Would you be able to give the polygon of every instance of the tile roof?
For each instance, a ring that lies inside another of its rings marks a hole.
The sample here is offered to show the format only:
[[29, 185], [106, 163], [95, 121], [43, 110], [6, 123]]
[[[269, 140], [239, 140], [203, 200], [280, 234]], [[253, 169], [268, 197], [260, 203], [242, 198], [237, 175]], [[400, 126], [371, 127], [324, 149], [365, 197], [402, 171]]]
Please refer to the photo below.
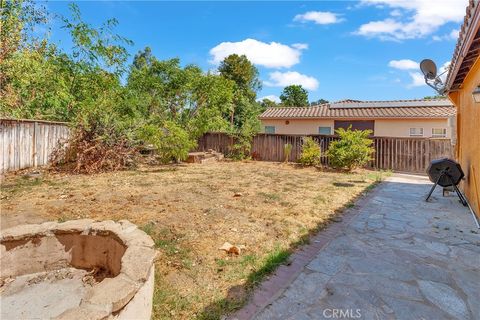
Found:
[[450, 66], [450, 69], [446, 79], [446, 87], [447, 91], [453, 91], [459, 89], [463, 82], [471, 67], [477, 59], [480, 54], [480, 32], [479, 28], [480, 24], [480, 9], [479, 0], [470, 0], [467, 8], [465, 17], [453, 55]]
[[449, 100], [445, 99], [431, 99], [425, 100], [406, 100], [384, 101], [368, 101], [346, 100], [309, 107], [278, 107], [268, 108], [265, 112], [260, 115], [260, 119], [281, 119], [304, 118], [339, 118], [348, 119], [357, 118], [361, 119], [372, 118], [447, 118], [456, 114], [456, 110]]

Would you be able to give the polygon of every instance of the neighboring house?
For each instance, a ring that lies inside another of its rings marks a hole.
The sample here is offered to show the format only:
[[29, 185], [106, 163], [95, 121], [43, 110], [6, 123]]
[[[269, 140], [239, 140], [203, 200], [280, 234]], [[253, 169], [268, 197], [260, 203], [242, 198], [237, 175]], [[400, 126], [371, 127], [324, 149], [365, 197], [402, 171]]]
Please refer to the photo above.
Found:
[[457, 131], [456, 158], [460, 163], [466, 175], [466, 180], [462, 183], [462, 187], [472, 207], [480, 218], [480, 61], [479, 57], [480, 53], [480, 10], [478, 1], [470, 1], [467, 12], [452, 59], [449, 73], [446, 80], [446, 90], [450, 99], [457, 108]]
[[421, 100], [369, 101], [346, 100], [309, 107], [278, 107], [268, 108], [260, 117], [264, 133], [291, 134], [333, 134], [336, 129], [341, 128], [366, 129], [372, 130], [374, 136], [393, 137], [451, 138], [455, 119], [456, 109], [448, 99], [425, 99]]

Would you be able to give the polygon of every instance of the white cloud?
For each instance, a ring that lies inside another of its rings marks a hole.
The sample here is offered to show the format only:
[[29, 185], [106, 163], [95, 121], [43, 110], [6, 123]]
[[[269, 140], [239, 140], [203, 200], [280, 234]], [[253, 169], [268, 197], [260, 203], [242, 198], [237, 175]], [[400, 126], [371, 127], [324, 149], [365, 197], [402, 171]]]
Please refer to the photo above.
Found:
[[458, 39], [460, 31], [459, 29], [453, 29], [449, 34], [450, 38], [456, 40]]
[[291, 46], [299, 50], [303, 50], [308, 49], [309, 45], [308, 47], [308, 44], [304, 43], [294, 43], [296, 44], [292, 44]]
[[[448, 72], [447, 72], [450, 66], [451, 62], [452, 61], [446, 61], [439, 69], [438, 73], [440, 78], [444, 83], [446, 79], [446, 78], [448, 74]], [[442, 74], [443, 72], [443, 76]]]
[[308, 76], [294, 71], [280, 72], [276, 71], [269, 74], [269, 81], [264, 81], [264, 85], [272, 87], [285, 87], [291, 85], [301, 85], [306, 89], [311, 90], [315, 90], [318, 88], [319, 84], [318, 80], [313, 77]]
[[401, 10], [395, 9], [396, 10], [392, 10], [390, 13], [390, 15], [394, 17], [398, 17], [402, 16], [402, 14]]
[[338, 23], [344, 20], [339, 17], [339, 15], [331, 12], [314, 11], [310, 11], [303, 14], [299, 14], [294, 17], [293, 21], [298, 21], [304, 23], [309, 22], [313, 22], [316, 24], [324, 25]]
[[253, 63], [259, 65], [269, 68], [279, 68], [284, 67], [288, 68], [300, 62], [301, 52], [309, 46], [305, 44], [297, 44], [290, 46], [275, 42], [266, 43], [253, 39], [247, 39], [237, 42], [222, 42], [210, 50], [210, 54], [212, 57], [211, 63], [218, 64], [226, 57], [232, 54], [246, 55], [249, 60]]
[[279, 103], [281, 101], [279, 97], [275, 95], [269, 95], [262, 97], [256, 100], [259, 101], [264, 101], [262, 100], [267, 99], [274, 102]]
[[459, 35], [460, 30], [458, 29], [452, 29], [450, 33], [442, 35], [435, 35], [431, 38], [435, 41], [440, 41], [447, 40], [445, 41], [452, 40], [457, 40]]
[[383, 40], [403, 40], [408, 39], [421, 38], [431, 34], [438, 30], [438, 28], [450, 22], [460, 23], [465, 15], [466, 1], [452, 0], [444, 0], [436, 2], [429, 0], [362, 0], [361, 3], [365, 5], [371, 5], [387, 7], [393, 10], [390, 13], [391, 17], [378, 21], [372, 21], [362, 25], [359, 28], [355, 33], [367, 37], [377, 37]]
[[423, 74], [422, 74], [419, 72], [409, 72], [410, 77], [412, 82], [408, 85], [409, 88], [413, 87], [417, 87], [426, 85], [425, 82]]
[[[419, 63], [409, 59], [403, 59], [399, 60], [394, 60], [390, 61], [388, 65], [393, 68], [401, 70], [408, 71], [411, 81], [407, 86], [407, 88], [417, 87], [425, 85], [424, 75], [420, 72], [418, 72], [419, 68]], [[439, 77], [444, 81], [446, 77], [447, 73], [445, 72], [450, 64], [449, 60], [439, 67], [438, 71], [438, 75], [445, 73]], [[398, 78], [394, 81], [400, 83], [400, 81]]]
[[408, 59], [404, 59], [400, 60], [394, 60], [390, 61], [388, 65], [393, 68], [403, 70], [410, 70], [414, 69], [418, 70], [419, 68], [419, 64], [416, 62], [412, 60]]

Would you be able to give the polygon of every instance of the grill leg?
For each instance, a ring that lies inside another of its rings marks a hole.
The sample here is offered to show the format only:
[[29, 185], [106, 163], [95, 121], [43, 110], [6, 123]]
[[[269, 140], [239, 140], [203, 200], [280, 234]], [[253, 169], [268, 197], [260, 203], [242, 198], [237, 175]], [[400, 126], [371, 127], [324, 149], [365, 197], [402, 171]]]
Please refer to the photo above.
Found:
[[437, 179], [431, 189], [428, 195], [425, 200], [425, 201], [429, 202], [428, 201], [436, 187], [441, 178], [441, 177], [446, 173], [442, 172]]
[[467, 202], [464, 196], [459, 189], [454, 183], [450, 175], [447, 175], [447, 176], [451, 182], [453, 187], [457, 194], [463, 206], [467, 206]]

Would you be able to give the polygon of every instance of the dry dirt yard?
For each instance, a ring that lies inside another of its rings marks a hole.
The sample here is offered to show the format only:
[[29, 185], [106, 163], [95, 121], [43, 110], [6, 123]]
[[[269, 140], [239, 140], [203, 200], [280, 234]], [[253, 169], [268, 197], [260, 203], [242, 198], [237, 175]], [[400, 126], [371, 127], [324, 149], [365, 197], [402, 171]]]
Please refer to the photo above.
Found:
[[[198, 319], [216, 319], [242, 305], [252, 288], [265, 276], [286, 260], [293, 249], [308, 240], [308, 234], [321, 229], [328, 223], [339, 219], [335, 217], [343, 208], [353, 206], [352, 201], [382, 179], [382, 173], [371, 171], [359, 171], [355, 173], [326, 172], [312, 168], [300, 168], [294, 165], [263, 162], [220, 162], [220, 163], [146, 167], [135, 170], [93, 175], [71, 175], [44, 173], [40, 175], [9, 174], [2, 182], [1, 217], [2, 228], [21, 223], [35, 223], [45, 220], [63, 220], [85, 218], [120, 220], [127, 219], [141, 226], [155, 241], [159, 256], [156, 266], [156, 285], [154, 297], [154, 318]], [[230, 255], [219, 249], [226, 242], [246, 246], [239, 255]]]

